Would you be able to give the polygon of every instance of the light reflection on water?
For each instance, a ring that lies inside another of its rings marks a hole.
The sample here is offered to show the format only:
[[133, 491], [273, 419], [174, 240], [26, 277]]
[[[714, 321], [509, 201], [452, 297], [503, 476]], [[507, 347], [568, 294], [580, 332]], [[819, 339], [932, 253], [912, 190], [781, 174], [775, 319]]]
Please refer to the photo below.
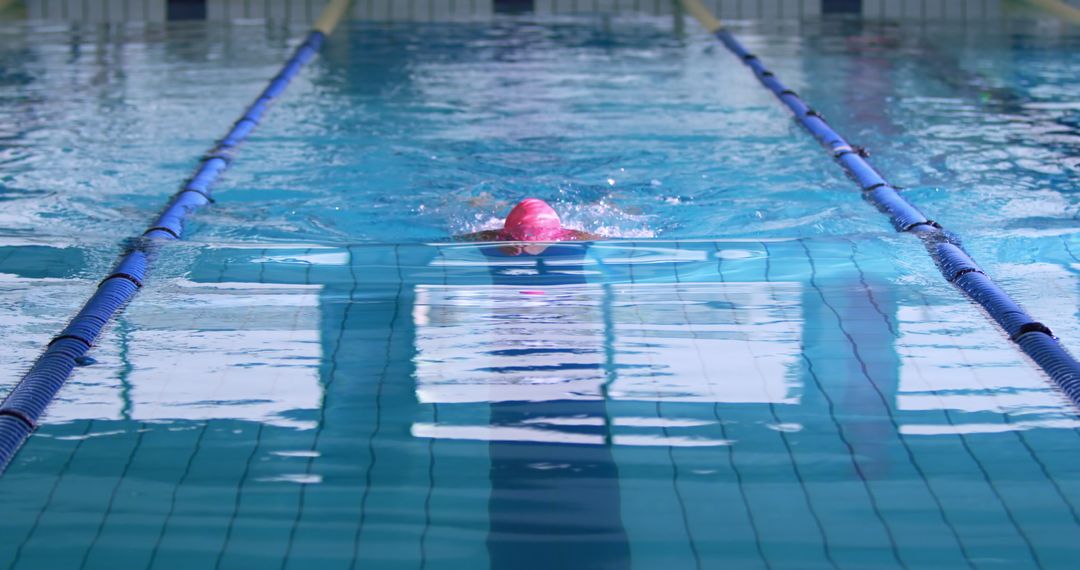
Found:
[[[497, 247], [477, 244], [232, 247], [185, 246], [189, 263], [163, 267], [98, 349], [99, 364], [86, 368], [52, 410], [48, 421], [5, 476], [5, 490], [52, 481], [62, 490], [78, 481], [56, 471], [71, 456], [105, 469], [100, 453], [124, 455], [86, 496], [106, 501], [113, 485], [174, 506], [164, 513], [116, 498], [104, 532], [131, 536], [137, 520], [152, 520], [149, 538], [127, 538], [121, 550], [136, 558], [160, 551], [195, 567], [217, 558], [271, 565], [283, 560], [351, 560], [377, 565], [417, 556], [467, 565], [487, 559], [492, 567], [549, 567], [570, 556], [585, 566], [618, 565], [632, 551], [636, 566], [699, 554], [705, 564], [820, 557], [822, 548], [855, 566], [890, 566], [888, 535], [912, 519], [897, 556], [963, 561], [957, 542], [980, 552], [967, 533], [1006, 535], [995, 556], [1015, 561], [1025, 554], [1018, 529], [1067, 516], [1074, 493], [1069, 474], [1079, 426], [1074, 410], [978, 311], [951, 291], [912, 278], [934, 269], [914, 241], [809, 240], [573, 243], [551, 246], [540, 256], [508, 256]], [[64, 508], [99, 513], [103, 506], [72, 506], [62, 494], [30, 492], [0, 530], [29, 560], [56, 560], [42, 544], [47, 530], [27, 531], [41, 512], [48, 530]], [[1040, 512], [1011, 523], [1006, 515], [1025, 503], [1006, 490], [993, 502], [985, 494], [1018, 478], [1025, 492], [1040, 496]], [[792, 523], [807, 529], [820, 517], [821, 531], [791, 542]], [[95, 543], [72, 539], [78, 555], [107, 552]], [[1043, 557], [1066, 556], [1068, 551], [1037, 543]], [[912, 261], [907, 274], [890, 260], [897, 254]], [[197, 551], [190, 545], [224, 539], [223, 546]], [[957, 539], [947, 539], [941, 517], [957, 528]]]
[[[897, 288], [896, 271], [875, 255], [884, 249], [865, 246], [857, 253], [845, 242], [797, 242], [780, 240], [771, 242], [619, 242], [557, 246], [544, 256], [504, 256], [493, 247], [453, 244], [418, 246], [203, 248], [192, 271], [152, 286], [156, 290], [136, 302], [102, 347], [105, 370], [116, 360], [109, 350], [120, 342], [127, 365], [123, 405], [102, 405], [118, 387], [106, 380], [81, 380], [49, 414], [53, 422], [84, 418], [89, 404], [106, 418], [125, 408], [127, 417], [152, 420], [235, 418], [312, 428], [310, 420], [287, 419], [289, 410], [318, 408], [328, 359], [334, 356], [327, 333], [343, 326], [341, 311], [380, 307], [390, 295], [408, 302], [393, 326], [410, 331], [412, 380], [419, 406], [606, 400], [617, 410], [619, 402], [803, 406], [807, 387], [805, 352], [815, 353], [827, 363], [842, 363], [840, 384], [853, 383], [859, 357], [888, 377], [880, 391], [898, 411], [952, 410], [1026, 416], [1007, 429], [1024, 429], [1038, 424], [1072, 426], [1062, 400], [967, 304]], [[700, 428], [717, 422], [677, 416], [652, 418], [612, 413], [570, 421], [560, 416], [504, 428], [551, 439], [563, 425], [600, 425], [623, 430], [655, 421], [667, 428]], [[456, 437], [476, 427], [419, 424], [417, 435]], [[846, 331], [836, 327], [834, 312], [846, 324]], [[928, 434], [932, 426], [904, 426]], [[498, 429], [479, 438], [499, 439]], [[844, 332], [854, 336], [856, 356]], [[386, 334], [364, 330], [364, 337]]]

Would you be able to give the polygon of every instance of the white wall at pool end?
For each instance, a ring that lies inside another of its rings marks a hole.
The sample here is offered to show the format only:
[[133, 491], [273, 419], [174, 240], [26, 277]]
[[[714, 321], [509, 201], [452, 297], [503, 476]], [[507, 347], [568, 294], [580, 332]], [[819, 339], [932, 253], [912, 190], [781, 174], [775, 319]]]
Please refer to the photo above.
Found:
[[164, 22], [166, 18], [166, 0], [25, 0], [27, 18], [31, 20], [84, 22], [91, 23], [118, 22]]

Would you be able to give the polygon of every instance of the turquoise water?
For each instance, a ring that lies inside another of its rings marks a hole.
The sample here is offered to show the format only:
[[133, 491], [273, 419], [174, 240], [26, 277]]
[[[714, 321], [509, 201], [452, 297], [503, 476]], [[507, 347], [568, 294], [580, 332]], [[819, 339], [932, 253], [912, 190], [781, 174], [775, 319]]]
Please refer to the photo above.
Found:
[[[346, 568], [1072, 567], [1080, 531], [1080, 432], [1075, 410], [989, 320], [946, 283], [911, 236], [898, 236], [747, 71], [697, 28], [649, 18], [536, 20], [523, 17], [478, 24], [350, 26], [335, 37], [254, 135], [217, 189], [218, 203], [193, 218], [186, 243], [169, 244], [146, 287], [99, 341], [92, 365], [77, 369], [42, 427], [0, 480], [0, 565], [15, 568]], [[10, 387], [108, 269], [124, 237], [138, 234], [207, 148], [276, 70], [302, 31], [254, 25], [80, 28], [23, 24], [0, 32], [0, 159], [4, 163], [0, 207], [1, 387]], [[868, 27], [830, 20], [770, 28], [742, 25], [738, 36], [853, 141], [871, 148], [874, 162], [932, 217], [958, 233], [990, 274], [1073, 348], [1079, 347], [1078, 130], [1076, 31], [1019, 24], [990, 29]], [[445, 243], [449, 235], [493, 227], [513, 202], [528, 195], [549, 199], [572, 225], [619, 239], [554, 247], [537, 257], [508, 257], [483, 246]]]

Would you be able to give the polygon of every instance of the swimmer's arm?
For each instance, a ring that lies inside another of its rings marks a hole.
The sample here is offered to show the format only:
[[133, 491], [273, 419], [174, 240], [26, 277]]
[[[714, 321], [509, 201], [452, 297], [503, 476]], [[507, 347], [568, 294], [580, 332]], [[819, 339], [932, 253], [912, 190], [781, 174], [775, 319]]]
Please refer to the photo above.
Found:
[[595, 241], [609, 239], [605, 236], [591, 233], [579, 230], [565, 230], [567, 234], [567, 241]]
[[500, 241], [501, 230], [487, 230], [483, 231], [454, 236], [453, 241], [475, 242], [483, 242]]

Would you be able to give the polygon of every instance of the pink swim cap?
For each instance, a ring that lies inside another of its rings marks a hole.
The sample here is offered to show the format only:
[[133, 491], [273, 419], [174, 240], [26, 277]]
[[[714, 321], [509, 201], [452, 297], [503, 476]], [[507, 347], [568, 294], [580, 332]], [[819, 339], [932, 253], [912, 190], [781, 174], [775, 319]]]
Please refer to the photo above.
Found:
[[514, 207], [507, 217], [504, 224], [503, 233], [507, 239], [518, 241], [556, 241], [561, 240], [565, 232], [562, 227], [561, 221], [554, 209], [541, 199], [529, 198], [522, 201]]

